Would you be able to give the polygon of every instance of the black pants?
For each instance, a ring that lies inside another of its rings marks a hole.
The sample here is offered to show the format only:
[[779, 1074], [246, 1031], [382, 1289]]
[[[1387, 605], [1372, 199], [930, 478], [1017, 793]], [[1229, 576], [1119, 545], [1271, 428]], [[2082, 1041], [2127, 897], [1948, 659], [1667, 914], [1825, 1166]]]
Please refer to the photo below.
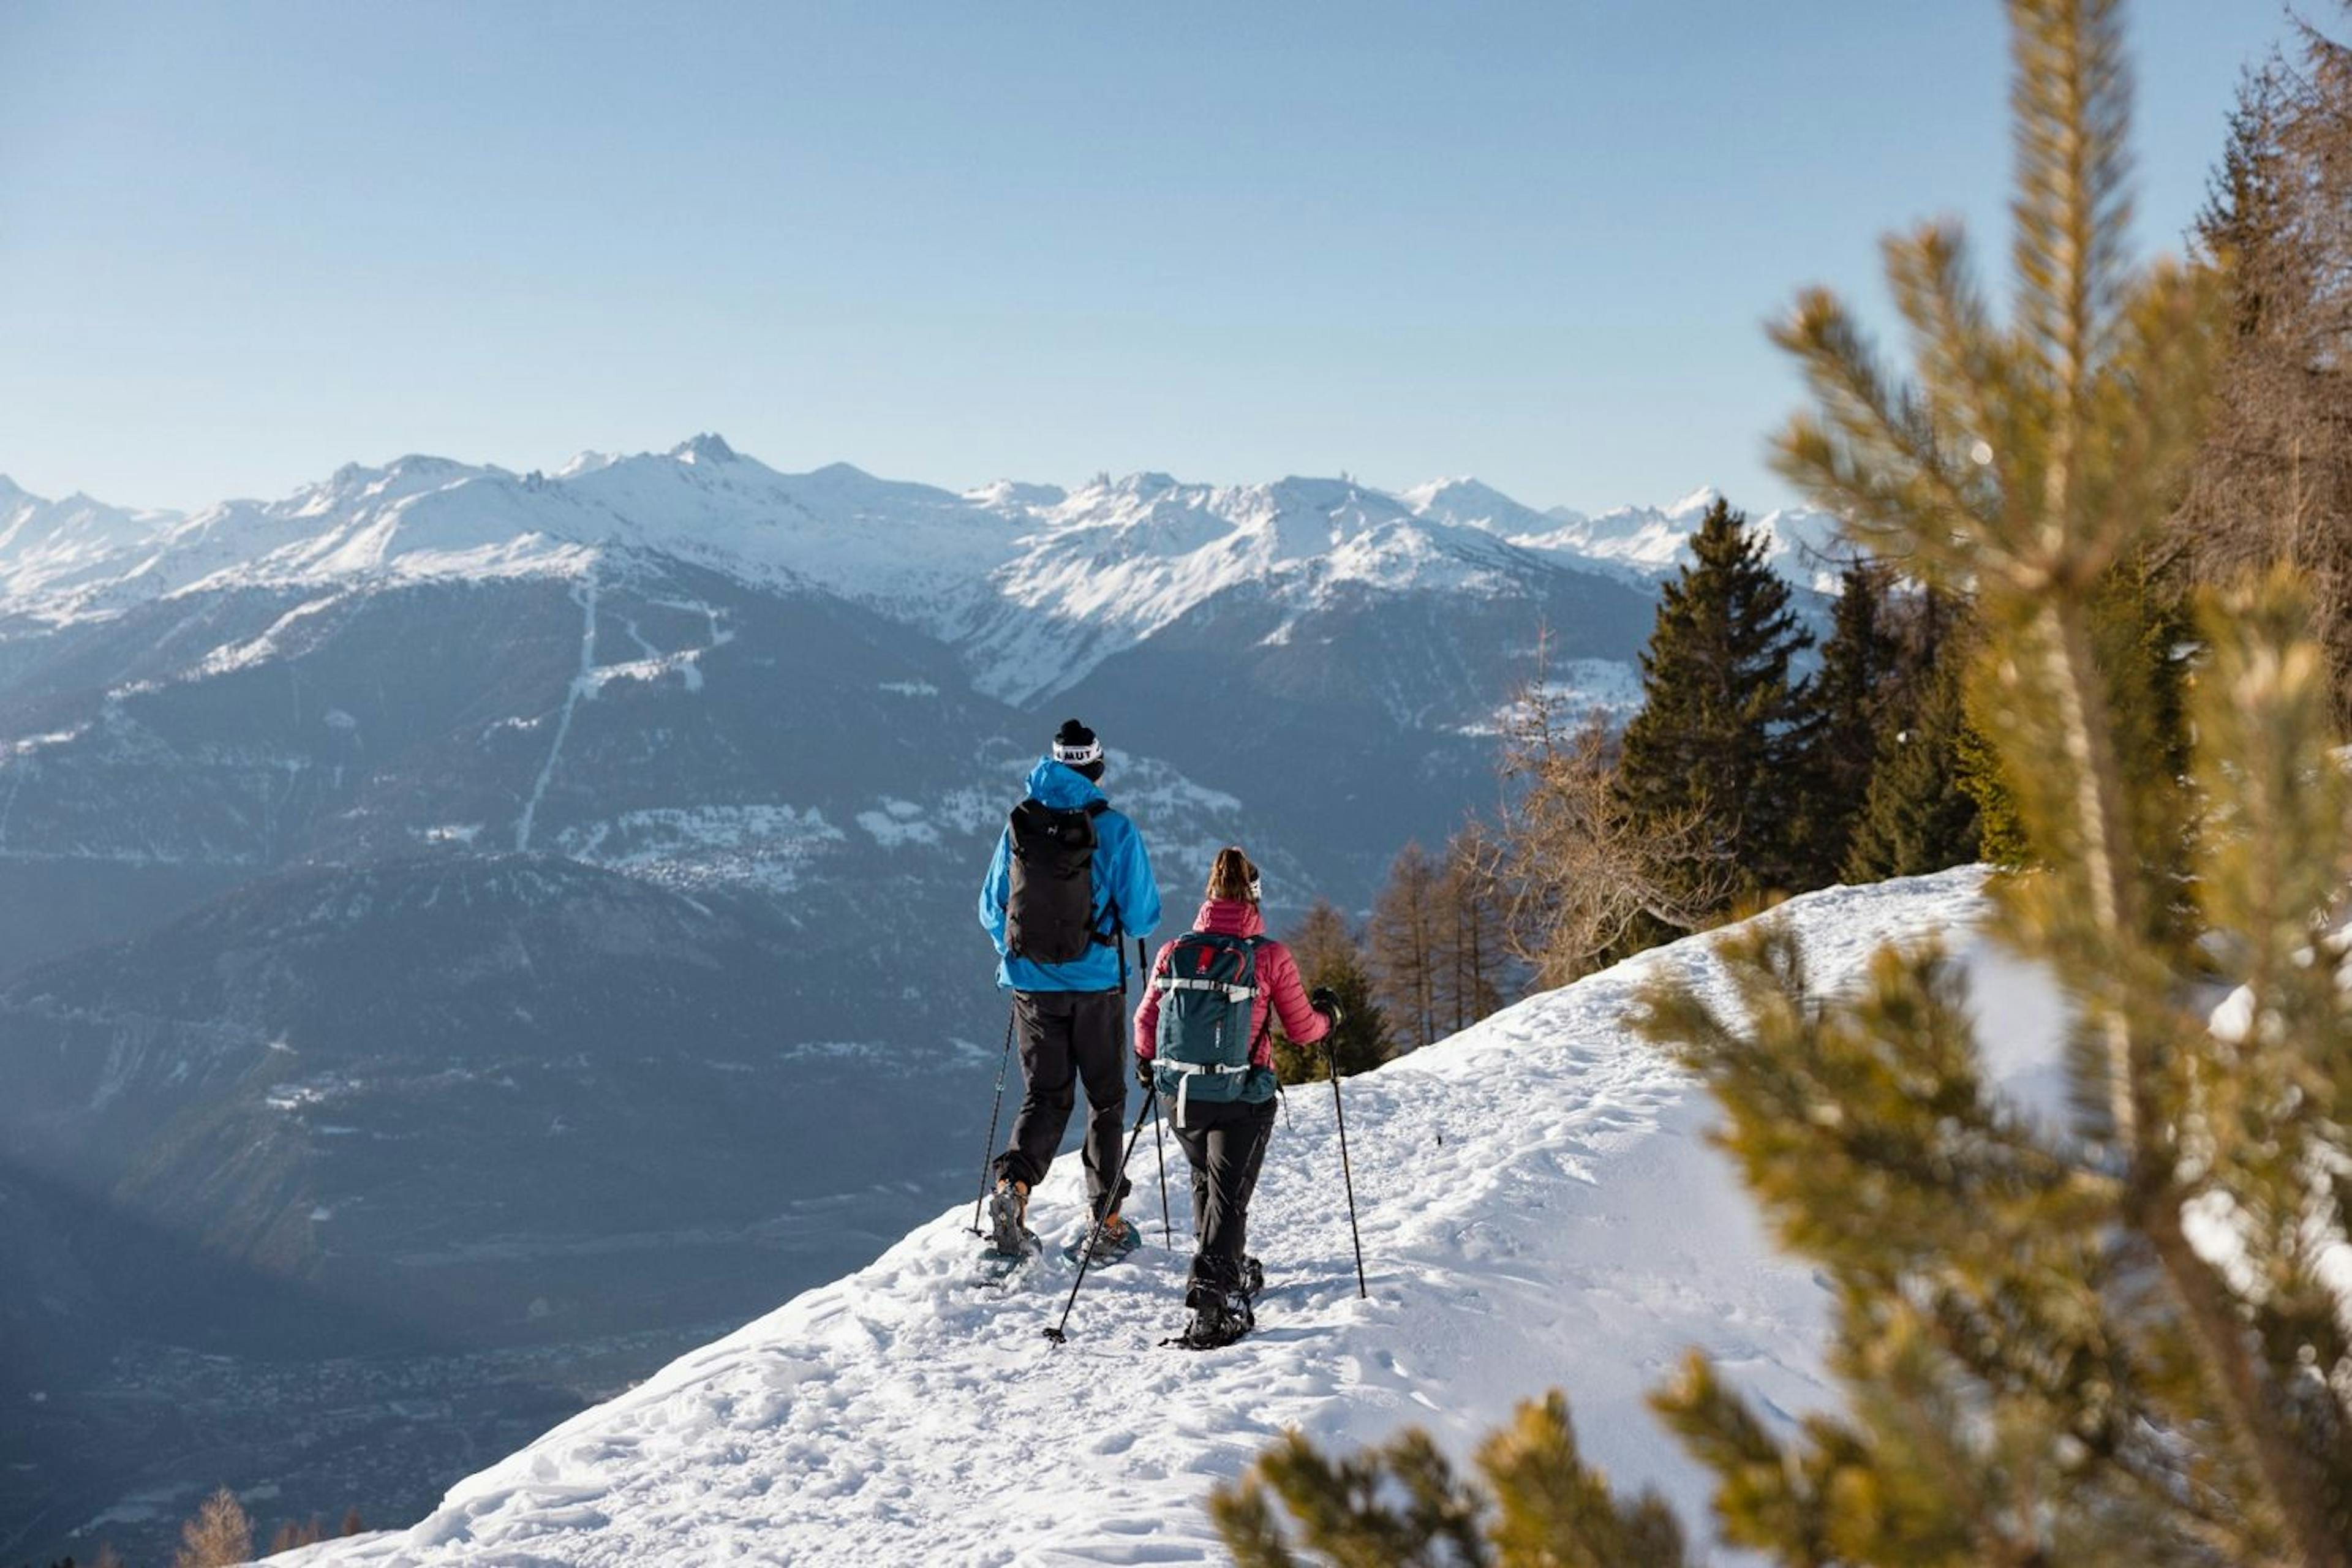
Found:
[[[1082, 1079], [1089, 1109], [1083, 1150], [1089, 1200], [1099, 1214], [1106, 1187], [1119, 1177], [1128, 1069], [1124, 1038], [1126, 1012], [1123, 992], [1016, 992], [1013, 1000], [1025, 1089], [1007, 1147], [995, 1162], [996, 1175], [1017, 1180], [1033, 1188], [1043, 1181], [1058, 1149], [1075, 1102], [1076, 1086]], [[1121, 1180], [1118, 1198], [1124, 1200], [1128, 1185]]]
[[1191, 1164], [1196, 1248], [1190, 1274], [1188, 1302], [1197, 1289], [1225, 1291], [1238, 1288], [1245, 1248], [1247, 1211], [1276, 1121], [1276, 1102], [1270, 1099], [1263, 1102], [1187, 1103], [1187, 1125], [1172, 1129]]

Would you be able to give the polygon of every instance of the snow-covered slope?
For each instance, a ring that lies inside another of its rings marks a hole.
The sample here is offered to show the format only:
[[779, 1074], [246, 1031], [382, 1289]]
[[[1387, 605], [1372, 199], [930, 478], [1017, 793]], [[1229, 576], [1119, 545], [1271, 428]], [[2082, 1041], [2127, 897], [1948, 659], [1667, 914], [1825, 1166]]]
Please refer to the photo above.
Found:
[[[1772, 1251], [1723, 1160], [1703, 1142], [1709, 1103], [1622, 1024], [1640, 981], [1661, 969], [1719, 985], [1698, 938], [1517, 1005], [1449, 1041], [1346, 1084], [1349, 1131], [1370, 1295], [1357, 1300], [1330, 1097], [1312, 1087], [1291, 1095], [1258, 1192], [1251, 1240], [1269, 1276], [1256, 1334], [1231, 1350], [1195, 1355], [1155, 1346], [1177, 1327], [1187, 1231], [1087, 1280], [1064, 1349], [1043, 1342], [1072, 1279], [1057, 1258], [1001, 1298], [975, 1289], [968, 1209], [943, 1214], [856, 1275], [803, 1295], [454, 1488], [442, 1506], [414, 1528], [315, 1548], [291, 1560], [305, 1567], [449, 1563], [697, 1564], [714, 1563], [1002, 1564], [1223, 1561], [1202, 1501], [1286, 1428], [1354, 1446], [1419, 1422], [1459, 1456], [1519, 1397], [1556, 1385], [1570, 1392], [1585, 1445], [1622, 1486], [1654, 1481], [1699, 1521], [1706, 1485], [1641, 1403], [1688, 1345], [1702, 1345], [1786, 1420], [1828, 1397], [1817, 1364], [1824, 1299], [1805, 1268]], [[1963, 949], [1979, 910], [1979, 874], [1969, 871], [1813, 894], [1789, 903], [1822, 984], [1850, 983], [1877, 943], [1943, 931]], [[2049, 1048], [2048, 995], [2011, 966], [1995, 995], [2003, 1076], [2030, 1075]], [[1066, 1237], [1081, 1225], [1076, 1161], [1065, 1158], [1034, 1202], [1041, 1230]], [[1138, 1149], [1139, 1214], [1150, 1211], [1153, 1152]]]

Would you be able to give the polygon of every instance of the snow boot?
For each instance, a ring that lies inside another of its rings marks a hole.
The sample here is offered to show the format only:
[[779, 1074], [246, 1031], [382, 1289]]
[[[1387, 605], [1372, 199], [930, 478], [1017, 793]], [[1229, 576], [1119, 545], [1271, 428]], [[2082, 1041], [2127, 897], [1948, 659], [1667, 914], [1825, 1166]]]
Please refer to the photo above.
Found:
[[1265, 1273], [1261, 1260], [1255, 1257], [1245, 1257], [1243, 1262], [1240, 1292], [1244, 1300], [1253, 1303], [1265, 1289]]
[[1201, 1350], [1221, 1348], [1236, 1342], [1255, 1327], [1254, 1310], [1248, 1299], [1237, 1291], [1226, 1292], [1197, 1291], [1193, 1293], [1192, 1315], [1182, 1334], [1172, 1342], [1185, 1349]]
[[1076, 1261], [1082, 1254], [1087, 1257], [1092, 1266], [1097, 1267], [1120, 1261], [1140, 1247], [1142, 1240], [1139, 1229], [1132, 1223], [1117, 1215], [1109, 1215], [1099, 1226], [1090, 1226], [1088, 1232], [1066, 1250], [1066, 1256]]
[[1025, 1225], [1027, 1188], [1016, 1180], [1007, 1177], [1000, 1180], [989, 1201], [988, 1213], [992, 1251], [1008, 1258], [1022, 1256], [1026, 1249], [1024, 1239], [1028, 1234]]
[[992, 1245], [981, 1255], [980, 1266], [971, 1279], [973, 1285], [1003, 1289], [1012, 1286], [1042, 1254], [1042, 1243], [1034, 1233], [1024, 1230], [1021, 1234], [1021, 1249], [1016, 1255], [999, 1252]]

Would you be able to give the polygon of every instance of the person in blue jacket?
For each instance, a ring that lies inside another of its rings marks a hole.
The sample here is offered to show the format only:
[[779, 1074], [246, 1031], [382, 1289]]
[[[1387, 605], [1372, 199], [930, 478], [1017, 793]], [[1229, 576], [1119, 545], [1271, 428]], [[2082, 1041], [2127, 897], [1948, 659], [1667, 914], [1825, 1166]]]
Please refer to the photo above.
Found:
[[1001, 1252], [1018, 1252], [1024, 1244], [1027, 1194], [1046, 1175], [1074, 1107], [1076, 1088], [1082, 1080], [1088, 1105], [1083, 1155], [1092, 1214], [1108, 1215], [1091, 1243], [1114, 1254], [1133, 1245], [1118, 1209], [1128, 1190], [1119, 1172], [1127, 1080], [1124, 988], [1126, 939], [1150, 934], [1161, 916], [1160, 900], [1142, 837], [1126, 816], [1109, 807], [1098, 784], [1104, 771], [1103, 750], [1094, 731], [1072, 719], [1056, 732], [1050, 755], [1039, 761], [1027, 778], [1028, 797], [1050, 808], [1091, 811], [1095, 842], [1090, 863], [1093, 942], [1072, 962], [1047, 964], [1006, 951], [1013, 846], [1011, 826], [1001, 835], [979, 899], [979, 917], [999, 952], [998, 985], [1010, 992], [1025, 1089], [1007, 1146], [993, 1163], [997, 1184], [989, 1207], [993, 1243]]

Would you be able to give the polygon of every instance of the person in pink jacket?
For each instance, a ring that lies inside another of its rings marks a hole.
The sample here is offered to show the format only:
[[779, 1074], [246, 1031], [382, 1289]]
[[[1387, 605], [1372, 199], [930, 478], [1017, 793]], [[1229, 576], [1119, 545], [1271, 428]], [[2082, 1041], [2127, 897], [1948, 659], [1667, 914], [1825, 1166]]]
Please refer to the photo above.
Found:
[[1289, 1039], [1303, 1046], [1319, 1041], [1340, 1019], [1339, 1001], [1325, 988], [1307, 994], [1287, 947], [1265, 934], [1258, 871], [1239, 847], [1219, 852], [1193, 929], [1160, 948], [1133, 1021], [1138, 1077], [1171, 1108], [1171, 1127], [1191, 1164], [1196, 1247], [1185, 1297], [1192, 1316], [1178, 1343], [1203, 1349], [1233, 1342], [1254, 1327], [1254, 1300], [1264, 1275], [1245, 1251], [1247, 1210], [1274, 1125], [1278, 1082], [1272, 1065], [1271, 1023], [1277, 1017]]

